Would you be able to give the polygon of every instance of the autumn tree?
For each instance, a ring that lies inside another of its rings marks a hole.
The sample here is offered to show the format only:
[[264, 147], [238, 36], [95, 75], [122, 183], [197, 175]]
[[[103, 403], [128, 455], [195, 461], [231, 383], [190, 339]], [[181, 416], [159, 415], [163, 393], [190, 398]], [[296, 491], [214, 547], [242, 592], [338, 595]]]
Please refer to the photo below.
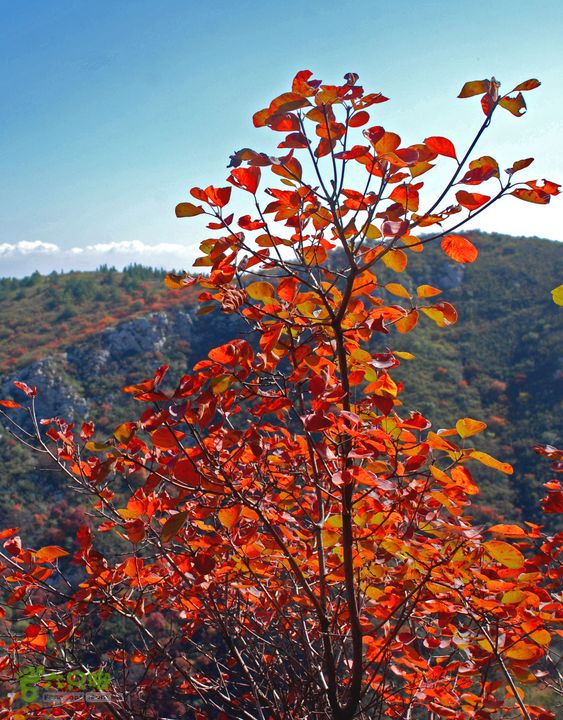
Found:
[[[470, 500], [479, 491], [470, 472], [476, 462], [496, 473], [512, 473], [512, 467], [480, 450], [477, 435], [487, 426], [469, 417], [437, 432], [419, 412], [405, 408], [392, 371], [403, 361], [416, 361], [397, 340], [422, 321], [444, 327], [456, 322], [456, 311], [433, 286], [386, 281], [404, 270], [411, 255], [436, 242], [454, 263], [476, 262], [479, 249], [455, 231], [504, 196], [545, 205], [559, 189], [552, 181], [517, 180], [533, 159], [518, 160], [503, 172], [494, 158], [476, 154], [477, 143], [499, 109], [520, 117], [526, 109], [523, 93], [540, 85], [529, 79], [503, 95], [495, 78], [465, 83], [459, 98], [480, 97], [483, 120], [468, 148], [460, 152], [448, 138], [434, 135], [412, 145], [372, 121], [384, 95], [365, 92], [352, 72], [341, 85], [326, 85], [302, 70], [287, 91], [254, 115], [254, 126], [279, 133], [281, 156], [243, 149], [232, 155], [227, 186], [197, 188], [175, 210], [179, 218], [207, 215], [212, 236], [201, 242], [200, 277], [168, 275], [167, 286], [178, 292], [199, 292], [200, 313], [224, 312], [240, 315], [246, 332], [213, 350], [185, 376], [167, 387], [164, 365], [149, 379], [123, 389], [144, 407], [138, 420], [120, 425], [109, 439], [96, 438], [91, 422], [77, 427], [61, 418], [36, 420], [35, 389], [19, 384], [28, 401], [3, 400], [4, 414], [13, 418], [12, 432], [56, 462], [80, 497], [93, 500], [92, 523], [80, 528], [72, 554], [60, 547], [26, 548], [13, 528], [3, 532], [2, 579], [8, 591], [3, 671], [10, 678], [29, 663], [56, 674], [88, 667], [85, 652], [107, 635], [103, 662], [123, 698], [102, 707], [80, 704], [52, 709], [53, 717], [180, 717], [258, 720], [352, 719], [451, 720], [516, 718], [554, 720], [555, 714], [529, 703], [526, 688], [541, 680], [557, 693], [557, 644], [563, 612], [560, 600], [560, 538], [543, 536], [538, 524], [474, 526]], [[450, 170], [449, 180], [435, 198], [423, 199], [424, 177], [438, 162]], [[248, 213], [237, 216], [229, 209], [233, 187], [250, 203]], [[553, 483], [546, 511], [561, 511], [561, 493]], [[41, 704], [27, 700], [25, 718], [43, 717]], [[5, 703], [7, 717], [18, 718], [18, 694]], [[32, 428], [22, 418], [25, 404]]]

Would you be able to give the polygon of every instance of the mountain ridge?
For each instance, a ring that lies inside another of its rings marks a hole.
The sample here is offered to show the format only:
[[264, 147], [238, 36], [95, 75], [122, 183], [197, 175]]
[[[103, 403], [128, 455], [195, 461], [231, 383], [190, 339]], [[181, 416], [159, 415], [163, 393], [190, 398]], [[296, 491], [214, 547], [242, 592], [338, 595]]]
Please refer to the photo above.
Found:
[[[480, 256], [474, 265], [463, 266], [452, 263], [436, 247], [409, 257], [409, 266], [401, 276], [378, 270], [381, 285], [391, 281], [414, 286], [426, 282], [444, 290], [442, 297], [458, 308], [458, 324], [439, 329], [426, 317], [408, 337], [394, 334], [375, 339], [374, 352], [382, 344], [413, 352], [418, 358], [397, 368], [397, 378], [404, 381], [403, 406], [421, 410], [437, 427], [450, 426], [462, 415], [483, 419], [490, 426], [479, 441], [479, 448], [514, 464], [516, 472], [511, 479], [492, 472], [475, 472], [484, 489], [478, 501], [478, 511], [483, 516], [540, 521], [539, 501], [550, 472], [532, 452], [534, 442], [556, 444], [563, 407], [563, 330], [561, 310], [551, 302], [550, 289], [559, 283], [563, 248], [554, 242], [474, 232], [465, 233], [479, 248]], [[13, 379], [39, 386], [38, 413], [96, 420], [99, 432], [110, 434], [118, 423], [136, 418], [139, 407], [119, 389], [150, 376], [158, 364], [170, 364], [169, 376], [177, 380], [213, 347], [245, 331], [233, 316], [220, 313], [198, 316], [195, 290], [173, 291], [165, 289], [162, 271], [133, 266], [121, 274], [107, 266], [94, 273], [42, 276], [0, 282], [0, 311], [8, 320], [0, 333], [0, 397], [13, 396]], [[9, 515], [21, 515], [22, 499], [47, 504], [54, 485], [45, 482], [30, 456], [0, 438], [0, 457], [6, 470], [0, 489], [6, 492], [3, 503]]]

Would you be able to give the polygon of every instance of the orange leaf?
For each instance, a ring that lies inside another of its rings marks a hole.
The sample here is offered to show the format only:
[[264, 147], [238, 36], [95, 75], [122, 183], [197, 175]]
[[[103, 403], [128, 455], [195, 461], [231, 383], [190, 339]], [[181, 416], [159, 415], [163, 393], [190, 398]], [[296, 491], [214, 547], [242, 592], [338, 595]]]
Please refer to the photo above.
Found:
[[510, 659], [521, 661], [537, 661], [544, 655], [544, 651], [536, 644], [521, 640], [507, 650], [505, 654]]
[[526, 536], [526, 532], [520, 527], [516, 525], [506, 524], [498, 524], [488, 528], [488, 532], [499, 534], [510, 537], [521, 537]]
[[356, 113], [350, 118], [349, 123], [349, 127], [359, 127], [366, 124], [370, 118], [369, 114], [365, 111], [361, 111]]
[[540, 204], [548, 204], [550, 201], [550, 195], [540, 190], [534, 189], [516, 188], [518, 189], [513, 190], [511, 194], [519, 199], [529, 202]]
[[395, 322], [395, 326], [397, 330], [401, 333], [407, 333], [411, 331], [417, 324], [419, 315], [417, 310], [411, 310], [407, 316], [401, 318]]
[[52, 562], [57, 559], [61, 557], [69, 555], [67, 551], [57, 546], [47, 546], [43, 547], [35, 553], [35, 558], [40, 562]]
[[442, 291], [432, 286], [428, 285], [420, 285], [417, 289], [417, 294], [419, 298], [427, 298], [435, 296], [441, 294]]
[[499, 105], [517, 117], [521, 117], [526, 111], [526, 104], [524, 98], [520, 92], [516, 97], [512, 98], [508, 97], [504, 97], [499, 100]]
[[22, 407], [22, 405], [14, 401], [8, 400], [0, 400], [0, 406], [6, 407], [9, 408], [18, 408]]
[[490, 85], [489, 80], [479, 80], [475, 81], [470, 81], [466, 82], [459, 93], [458, 98], [465, 98], [481, 94], [488, 92]]
[[491, 557], [504, 566], [513, 569], [519, 569], [523, 567], [525, 562], [525, 559], [522, 553], [515, 547], [503, 541], [495, 540], [484, 542], [483, 546], [490, 557]]
[[462, 236], [452, 235], [447, 235], [442, 239], [441, 246], [446, 255], [455, 261], [461, 263], [471, 263], [475, 261], [478, 256], [478, 250], [471, 242]]
[[397, 272], [402, 272], [405, 270], [408, 261], [405, 252], [399, 249], [391, 250], [382, 256], [383, 263], [388, 267], [393, 270]]
[[453, 482], [465, 492], [470, 495], [475, 495], [479, 493], [479, 489], [473, 480], [468, 470], [465, 467], [457, 466], [452, 469], [451, 474]]
[[226, 529], [231, 530], [235, 526], [239, 519], [241, 515], [242, 509], [240, 505], [234, 505], [229, 507], [223, 508], [218, 511], [218, 518], [221, 523]]
[[530, 79], [518, 84], [513, 90], [513, 92], [518, 91], [529, 91], [534, 89], [540, 86], [541, 82], [536, 79]]
[[175, 211], [176, 217], [180, 218], [185, 217], [191, 217], [199, 215], [205, 212], [204, 208], [201, 206], [196, 206], [195, 204], [188, 202], [184, 202], [177, 205]]

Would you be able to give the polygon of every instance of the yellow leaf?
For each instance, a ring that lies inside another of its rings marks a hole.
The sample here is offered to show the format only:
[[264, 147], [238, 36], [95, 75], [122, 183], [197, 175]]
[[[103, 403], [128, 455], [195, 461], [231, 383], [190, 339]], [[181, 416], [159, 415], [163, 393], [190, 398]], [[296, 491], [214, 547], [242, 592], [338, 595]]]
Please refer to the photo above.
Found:
[[463, 418], [458, 420], [456, 424], [456, 429], [459, 435], [463, 438], [470, 437], [482, 431], [487, 427], [486, 423], [468, 418]]
[[378, 227], [372, 224], [369, 224], [363, 227], [363, 232], [366, 238], [371, 240], [380, 238], [382, 234]]
[[521, 602], [526, 598], [525, 593], [517, 589], [516, 589], [505, 592], [501, 600], [503, 604], [517, 604]]
[[180, 289], [186, 286], [190, 283], [190, 278], [186, 273], [179, 275], [168, 273], [165, 278], [165, 286], [171, 289]]
[[494, 647], [491, 643], [487, 638], [484, 638], [480, 640], [479, 639], [478, 643], [482, 649], [486, 651], [491, 653], [494, 652]]
[[552, 290], [551, 292], [553, 300], [554, 303], [558, 305], [563, 306], [563, 285], [560, 285]]
[[409, 352], [403, 351], [393, 351], [393, 355], [400, 358], [404, 360], [411, 360], [416, 358], [416, 356]]
[[373, 600], [377, 600], [384, 594], [382, 590], [378, 588], [371, 586], [366, 589], [365, 594], [367, 597]]
[[274, 287], [268, 282], [259, 281], [249, 284], [246, 288], [247, 294], [253, 299], [262, 301], [263, 302], [267, 302], [274, 299]]
[[513, 569], [518, 569], [524, 566], [525, 559], [522, 553], [515, 547], [503, 541], [494, 540], [483, 543], [483, 545], [488, 555], [504, 566]]
[[99, 443], [92, 441], [88, 441], [85, 445], [85, 449], [91, 452], [102, 452], [109, 449], [113, 447], [113, 442]]
[[386, 290], [392, 294], [403, 298], [410, 299], [410, 294], [401, 284], [397, 283], [389, 283], [384, 286]]
[[126, 444], [130, 441], [134, 434], [136, 429], [136, 423], [123, 423], [116, 428], [113, 434], [116, 439], [122, 444]]
[[420, 309], [440, 327], [446, 327], [453, 324], [457, 321], [457, 312], [453, 306], [450, 303], [444, 302], [431, 307], [425, 307]]
[[513, 468], [510, 464], [501, 462], [497, 460], [488, 454], [484, 452], [478, 451], [472, 451], [469, 456], [487, 466], [509, 475], [513, 474]]

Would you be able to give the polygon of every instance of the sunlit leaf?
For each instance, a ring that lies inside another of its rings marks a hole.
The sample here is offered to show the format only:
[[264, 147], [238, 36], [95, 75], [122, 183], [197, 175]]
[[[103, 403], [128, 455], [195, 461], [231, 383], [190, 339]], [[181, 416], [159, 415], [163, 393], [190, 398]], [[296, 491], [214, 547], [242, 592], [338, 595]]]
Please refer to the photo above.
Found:
[[228, 507], [220, 509], [218, 512], [218, 518], [221, 523], [226, 529], [231, 530], [237, 523], [241, 515], [242, 509], [241, 505], [233, 505]]
[[437, 136], [426, 137], [424, 142], [434, 153], [455, 159], [457, 159], [455, 148], [452, 142], [448, 138]]
[[404, 251], [398, 249], [394, 249], [386, 253], [382, 257], [383, 263], [388, 267], [392, 269], [397, 272], [403, 272], [407, 265], [407, 256]]
[[459, 435], [463, 438], [470, 437], [483, 431], [487, 426], [487, 424], [483, 422], [469, 418], [462, 418], [456, 422], [456, 429]]
[[61, 557], [68, 556], [69, 554], [67, 551], [57, 546], [45, 546], [39, 550], [34, 553], [37, 560], [41, 562], [52, 562], [57, 559]]
[[471, 456], [474, 459], [487, 466], [509, 475], [513, 474], [514, 471], [511, 465], [497, 460], [488, 454], [484, 452], [480, 451], [472, 451]]
[[558, 305], [563, 306], [563, 285], [560, 285], [552, 290], [551, 292], [552, 298], [554, 303]]
[[497, 524], [488, 528], [488, 532], [503, 535], [509, 537], [526, 537], [526, 532], [522, 528], [516, 525], [510, 524]]
[[177, 448], [180, 440], [184, 437], [184, 433], [180, 431], [177, 431], [167, 427], [161, 427], [151, 433], [152, 444], [160, 449], [170, 449]]
[[490, 196], [478, 194], [479, 193], [471, 193], [461, 190], [456, 193], [456, 198], [459, 204], [471, 211], [476, 210], [491, 200]]
[[483, 543], [483, 547], [490, 556], [498, 562], [506, 567], [513, 569], [519, 569], [523, 567], [526, 560], [520, 550], [513, 546], [503, 541], [496, 540], [492, 540]]
[[274, 288], [270, 283], [262, 281], [257, 281], [250, 284], [245, 288], [248, 296], [255, 300], [258, 300], [262, 302], [267, 303], [274, 300], [275, 294]]
[[447, 235], [442, 239], [441, 246], [443, 251], [452, 259], [460, 263], [472, 263], [478, 258], [478, 250], [471, 242], [462, 236], [454, 235]]
[[399, 297], [410, 299], [410, 294], [408, 290], [398, 283], [389, 283], [385, 285], [385, 289], [392, 294]]
[[397, 330], [401, 333], [407, 333], [411, 331], [416, 325], [418, 321], [419, 315], [418, 310], [411, 310], [406, 316], [401, 318], [395, 322], [395, 326]]
[[432, 297], [438, 295], [443, 292], [439, 289], [429, 285], [420, 285], [417, 289], [417, 294], [419, 298], [427, 298]]
[[432, 307], [425, 307], [421, 308], [422, 312], [429, 317], [440, 327], [445, 327], [457, 323], [457, 312], [454, 307], [454, 306], [446, 302], [439, 303]]

